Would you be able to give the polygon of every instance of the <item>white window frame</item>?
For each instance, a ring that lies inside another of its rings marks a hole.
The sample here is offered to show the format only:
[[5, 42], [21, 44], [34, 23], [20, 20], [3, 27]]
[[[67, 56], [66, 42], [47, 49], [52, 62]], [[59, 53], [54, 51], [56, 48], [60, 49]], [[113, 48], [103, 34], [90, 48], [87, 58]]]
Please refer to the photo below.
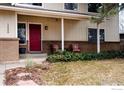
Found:
[[[97, 28], [93, 27], [88, 27], [87, 32], [87, 40], [89, 43], [89, 33], [88, 35], [89, 31], [88, 29], [96, 29], [97, 30]], [[105, 28], [100, 28], [100, 30], [103, 29], [104, 31], [104, 41], [101, 41], [101, 37], [100, 39], [100, 43], [101, 42], [105, 42], [105, 31], [106, 33]], [[97, 31], [95, 32], [97, 33]]]
[[10, 5], [20, 6], [30, 8], [44, 8], [44, 3], [42, 3], [42, 6], [28, 5], [30, 4], [22, 3], [13, 3]]

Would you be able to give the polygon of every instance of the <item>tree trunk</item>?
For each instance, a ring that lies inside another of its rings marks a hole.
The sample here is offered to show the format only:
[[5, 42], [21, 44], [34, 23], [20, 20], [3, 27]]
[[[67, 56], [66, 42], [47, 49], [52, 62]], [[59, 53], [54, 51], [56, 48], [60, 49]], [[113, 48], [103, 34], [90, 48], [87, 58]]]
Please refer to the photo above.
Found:
[[97, 53], [100, 53], [100, 33], [99, 24], [97, 24]]

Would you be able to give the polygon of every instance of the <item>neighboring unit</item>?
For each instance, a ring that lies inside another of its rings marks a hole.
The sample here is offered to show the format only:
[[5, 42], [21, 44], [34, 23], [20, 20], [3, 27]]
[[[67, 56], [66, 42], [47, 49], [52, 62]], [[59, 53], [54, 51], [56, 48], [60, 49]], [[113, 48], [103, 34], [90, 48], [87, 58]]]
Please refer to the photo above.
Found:
[[[90, 19], [91, 16], [95, 16], [96, 9], [91, 6], [95, 6], [93, 4], [73, 3], [1, 3], [0, 6], [0, 61], [7, 61], [18, 60], [19, 58], [19, 52], [22, 53], [50, 53], [51, 51], [51, 45], [55, 44], [58, 45], [59, 49], [66, 50], [64, 49], [69, 49], [71, 45], [76, 44], [77, 44], [80, 49], [81, 52], [96, 52], [96, 39], [97, 41], [96, 25], [95, 23], [91, 23], [89, 19]], [[119, 16], [117, 15], [115, 16], [110, 18], [102, 23], [100, 27], [101, 51], [116, 50], [120, 50], [119, 26]]]

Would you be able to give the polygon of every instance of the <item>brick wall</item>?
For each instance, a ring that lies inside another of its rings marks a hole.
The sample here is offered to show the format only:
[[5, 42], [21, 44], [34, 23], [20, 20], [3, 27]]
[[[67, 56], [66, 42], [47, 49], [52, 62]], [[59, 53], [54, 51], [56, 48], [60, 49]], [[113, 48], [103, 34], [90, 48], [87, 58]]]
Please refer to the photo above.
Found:
[[[65, 48], [68, 49], [69, 48], [71, 44], [77, 44], [78, 43], [80, 48], [82, 52], [95, 52], [96, 50], [96, 43], [91, 43], [83, 41], [65, 41]], [[101, 43], [101, 51], [105, 51], [116, 50], [120, 50], [120, 42], [103, 42], [105, 43]], [[58, 44], [61, 49], [61, 41], [43, 41], [43, 52], [45, 52], [49, 53], [51, 49], [50, 49], [52, 44]]]
[[[5, 61], [14, 61], [19, 59], [19, 40], [16, 38], [0, 38], [0, 62]], [[65, 41], [65, 48], [67, 49], [69, 48], [71, 44], [76, 44], [78, 43], [80, 48], [82, 52], [92, 52], [94, 51], [95, 53], [96, 49], [96, 43], [91, 43], [83, 41]], [[120, 50], [120, 42], [103, 42], [105, 43], [101, 43], [101, 51], [116, 50]], [[43, 41], [43, 52], [48, 53], [52, 52], [51, 51], [51, 45], [54, 44], [58, 44], [61, 49], [61, 41]]]
[[121, 39], [120, 42], [120, 48], [123, 52], [124, 50], [124, 39]]
[[15, 38], [0, 38], [0, 62], [5, 61], [14, 61], [19, 59], [19, 39]]

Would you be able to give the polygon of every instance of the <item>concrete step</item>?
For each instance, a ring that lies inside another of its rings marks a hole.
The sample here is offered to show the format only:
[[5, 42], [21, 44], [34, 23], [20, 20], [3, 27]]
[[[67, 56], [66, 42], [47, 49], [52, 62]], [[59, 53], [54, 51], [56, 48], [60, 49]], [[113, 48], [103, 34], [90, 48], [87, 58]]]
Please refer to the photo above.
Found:
[[26, 58], [46, 58], [47, 57], [47, 53], [44, 53], [40, 54], [20, 54], [20, 57], [21, 59]]

